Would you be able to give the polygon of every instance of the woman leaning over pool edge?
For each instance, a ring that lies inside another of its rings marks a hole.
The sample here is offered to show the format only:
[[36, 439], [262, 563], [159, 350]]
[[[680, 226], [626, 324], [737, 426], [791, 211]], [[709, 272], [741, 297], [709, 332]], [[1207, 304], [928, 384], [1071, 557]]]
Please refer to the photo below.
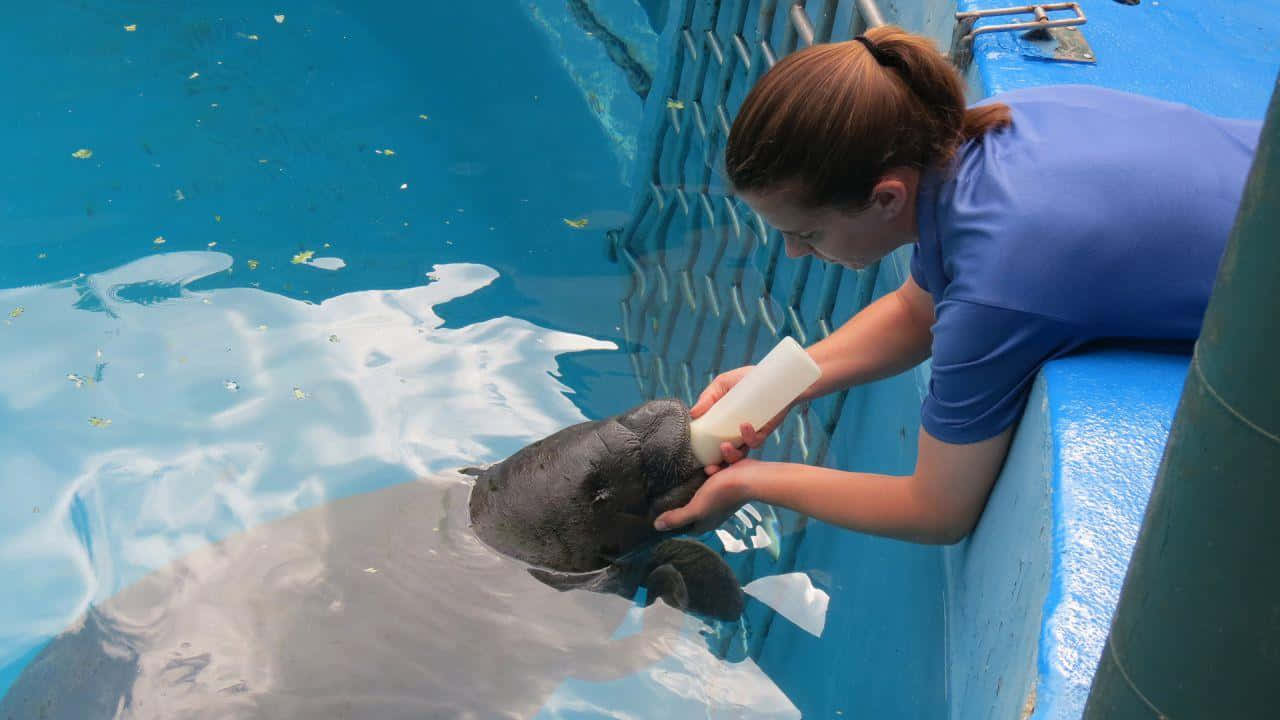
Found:
[[[925, 543], [957, 543], [975, 527], [1009, 449], [1012, 432], [1043, 362], [1100, 339], [1195, 341], [1259, 137], [1261, 123], [1219, 119], [1179, 105], [1089, 86], [1043, 87], [1009, 92], [966, 110], [960, 77], [927, 38], [881, 26], [852, 41], [815, 46], [783, 58], [748, 94], [732, 126], [724, 159], [733, 190], [784, 236], [788, 257], [810, 255], [851, 268], [863, 267], [904, 245], [914, 244], [910, 275], [901, 287], [872, 303], [808, 351], [823, 371], [820, 379], [798, 402], [903, 372], [932, 356], [932, 375], [922, 408], [917, 463], [911, 476], [890, 476], [744, 459], [744, 451], [724, 443], [725, 460], [689, 504], [658, 517], [657, 528], [710, 528], [747, 501], [770, 502], [858, 531]], [[691, 412], [697, 418], [742, 377], [748, 367], [722, 373], [704, 390]], [[786, 412], [758, 431], [742, 426], [745, 445], [757, 448]]]

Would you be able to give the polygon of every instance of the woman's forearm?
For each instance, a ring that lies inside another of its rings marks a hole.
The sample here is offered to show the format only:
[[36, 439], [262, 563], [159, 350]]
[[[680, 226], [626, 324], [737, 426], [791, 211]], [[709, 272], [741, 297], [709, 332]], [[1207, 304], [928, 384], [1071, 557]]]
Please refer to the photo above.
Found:
[[827, 522], [860, 532], [921, 543], [948, 544], [960, 541], [974, 520], [961, 516], [915, 489], [912, 476], [896, 476], [842, 471], [802, 464], [761, 462], [751, 466], [751, 472], [737, 481], [741, 483], [739, 494], [744, 502], [752, 500], [782, 506]]
[[856, 385], [896, 375], [917, 365], [930, 356], [931, 331], [928, 322], [912, 313], [900, 290], [884, 296], [867, 306], [825, 339], [810, 346], [807, 350], [822, 370], [822, 376], [805, 394], [805, 399], [812, 399]]

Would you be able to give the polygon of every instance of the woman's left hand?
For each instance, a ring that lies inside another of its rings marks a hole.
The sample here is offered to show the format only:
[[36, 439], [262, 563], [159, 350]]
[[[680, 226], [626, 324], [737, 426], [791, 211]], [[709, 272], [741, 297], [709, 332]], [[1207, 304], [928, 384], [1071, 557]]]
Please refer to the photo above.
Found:
[[751, 459], [741, 459], [711, 475], [685, 506], [665, 512], [656, 519], [655, 528], [659, 530], [685, 529], [692, 534], [699, 534], [716, 528], [750, 499], [748, 491], [748, 479], [767, 464]]

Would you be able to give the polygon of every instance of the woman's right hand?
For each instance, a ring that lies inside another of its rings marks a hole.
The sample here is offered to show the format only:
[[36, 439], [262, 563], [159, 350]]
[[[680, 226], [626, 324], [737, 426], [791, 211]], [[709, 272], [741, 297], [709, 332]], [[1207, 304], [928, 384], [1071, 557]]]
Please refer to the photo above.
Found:
[[[703, 391], [690, 411], [691, 417], [696, 419], [705, 413], [748, 373], [755, 365], [748, 365], [719, 374]], [[795, 400], [757, 431], [750, 423], [743, 423], [739, 428], [745, 448], [752, 449], [761, 447], [769, 434], [780, 425], [785, 416], [796, 403]], [[708, 465], [705, 469], [708, 475], [714, 474], [725, 467], [746, 457], [747, 451], [727, 441], [721, 444], [723, 463], [716, 465]]]

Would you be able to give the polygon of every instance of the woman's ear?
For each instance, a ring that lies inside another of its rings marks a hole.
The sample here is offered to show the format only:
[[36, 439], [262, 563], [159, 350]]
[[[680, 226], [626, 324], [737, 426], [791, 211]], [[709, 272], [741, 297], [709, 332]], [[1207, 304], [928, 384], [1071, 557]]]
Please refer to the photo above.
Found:
[[896, 177], [892, 174], [888, 174], [877, 183], [873, 190], [872, 196], [873, 200], [872, 207], [873, 211], [879, 213], [882, 219], [887, 222], [894, 220], [906, 209], [909, 192], [907, 185], [902, 179]]

